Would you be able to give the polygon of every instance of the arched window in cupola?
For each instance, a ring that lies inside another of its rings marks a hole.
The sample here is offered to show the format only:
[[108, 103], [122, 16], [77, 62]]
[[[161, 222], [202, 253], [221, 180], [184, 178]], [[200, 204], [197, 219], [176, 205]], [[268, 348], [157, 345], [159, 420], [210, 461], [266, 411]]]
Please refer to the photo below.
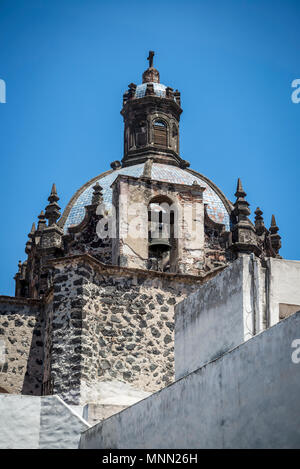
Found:
[[166, 148], [167, 144], [167, 140], [168, 130], [166, 122], [161, 119], [156, 119], [153, 124], [154, 142], [155, 145], [165, 146]]

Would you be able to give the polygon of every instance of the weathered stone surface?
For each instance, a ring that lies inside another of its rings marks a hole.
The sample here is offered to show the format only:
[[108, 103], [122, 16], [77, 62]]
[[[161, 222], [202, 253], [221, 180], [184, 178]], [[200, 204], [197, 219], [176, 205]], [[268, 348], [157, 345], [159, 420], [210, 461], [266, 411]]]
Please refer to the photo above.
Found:
[[[53, 303], [49, 307], [46, 317], [46, 325], [44, 331], [45, 351], [45, 360], [43, 381], [47, 383], [51, 380], [52, 389], [70, 404], [83, 404], [87, 401], [83, 391], [84, 385], [91, 389], [100, 380], [106, 381], [113, 379], [127, 382], [137, 388], [150, 392], [157, 391], [174, 380], [174, 360], [168, 361], [165, 357], [174, 357], [173, 339], [174, 306], [197, 287], [192, 283], [185, 283], [172, 277], [146, 278], [132, 272], [116, 272], [113, 276], [108, 272], [100, 271], [89, 264], [87, 269], [82, 261], [75, 259], [56, 265], [53, 277], [54, 289]], [[90, 278], [85, 277], [84, 286], [79, 286], [84, 271]], [[164, 306], [163, 320], [159, 317]], [[73, 375], [76, 364], [77, 376]]]
[[[16, 299], [8, 297], [0, 297], [0, 340], [1, 355], [0, 370], [0, 388], [4, 389], [7, 393], [41, 395], [43, 375], [42, 372], [42, 367], [44, 352], [42, 337], [44, 333], [44, 318], [42, 305], [37, 301], [32, 301], [24, 299]], [[15, 361], [18, 366], [14, 366]]]

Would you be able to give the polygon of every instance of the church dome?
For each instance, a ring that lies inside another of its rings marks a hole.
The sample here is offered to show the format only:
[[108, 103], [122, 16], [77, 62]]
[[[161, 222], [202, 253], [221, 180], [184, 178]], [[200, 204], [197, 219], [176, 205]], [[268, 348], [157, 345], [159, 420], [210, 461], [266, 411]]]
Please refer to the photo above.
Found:
[[134, 98], [135, 97], [137, 99], [145, 96], [148, 83], [149, 84], [153, 84], [153, 88], [155, 96], [164, 97], [166, 96], [166, 88], [167, 88], [164, 84], [153, 82], [149, 82], [147, 83], [143, 83], [139, 85], [137, 85]]
[[[151, 173], [152, 179], [167, 182], [190, 185], [195, 181], [201, 186], [206, 188], [203, 195], [204, 204], [207, 204], [207, 212], [210, 218], [216, 222], [224, 224], [227, 230], [229, 230], [230, 222], [229, 214], [231, 204], [224, 195], [209, 179], [193, 170], [180, 168], [172, 165], [162, 164], [154, 162], [152, 166]], [[108, 171], [94, 178], [80, 188], [75, 194], [67, 206], [61, 220], [60, 225], [64, 227], [64, 231], [67, 232], [68, 228], [72, 226], [77, 225], [82, 221], [85, 215], [85, 206], [91, 204], [93, 189], [93, 185], [98, 181], [103, 189], [103, 200], [108, 211], [112, 204], [112, 190], [111, 185], [118, 175], [126, 175], [135, 177], [139, 177], [143, 175], [144, 167], [144, 163]]]

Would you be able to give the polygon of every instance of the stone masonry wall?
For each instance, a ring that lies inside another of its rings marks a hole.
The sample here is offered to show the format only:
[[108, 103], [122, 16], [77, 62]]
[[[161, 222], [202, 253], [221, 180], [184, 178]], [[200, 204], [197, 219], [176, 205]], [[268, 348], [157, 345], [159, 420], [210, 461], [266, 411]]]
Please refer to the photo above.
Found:
[[42, 380], [43, 350], [43, 319], [41, 311], [41, 306], [39, 300], [30, 300], [5, 297], [0, 297], [0, 348], [2, 352], [0, 358], [0, 388], [9, 393], [39, 395], [41, 394]]
[[53, 292], [51, 292], [45, 300], [44, 307], [45, 326], [44, 327], [44, 349], [43, 372], [43, 395], [53, 394], [52, 393], [51, 365], [52, 344], [53, 324]]
[[[77, 289], [83, 294], [84, 307], [86, 314], [84, 321], [82, 346], [84, 350], [82, 379], [90, 390], [96, 380], [119, 380], [128, 382], [138, 389], [154, 392], [171, 383], [174, 379], [174, 305], [179, 302], [190, 293], [193, 287], [161, 280], [142, 278], [137, 275], [130, 278], [121, 275], [111, 276], [90, 272], [90, 278], [81, 278], [82, 286]], [[82, 394], [89, 393], [89, 389], [85, 389]]]
[[180, 301], [197, 288], [199, 281], [194, 278], [184, 279], [173, 274], [162, 274], [145, 272], [132, 269], [105, 266], [96, 261], [87, 262], [88, 256], [55, 261], [54, 278], [53, 325], [51, 372], [54, 381], [54, 393], [58, 394], [67, 402], [73, 404], [83, 404], [89, 400], [98, 382], [105, 380], [117, 380], [127, 382], [137, 388], [152, 392], [162, 388], [174, 380], [174, 305]]

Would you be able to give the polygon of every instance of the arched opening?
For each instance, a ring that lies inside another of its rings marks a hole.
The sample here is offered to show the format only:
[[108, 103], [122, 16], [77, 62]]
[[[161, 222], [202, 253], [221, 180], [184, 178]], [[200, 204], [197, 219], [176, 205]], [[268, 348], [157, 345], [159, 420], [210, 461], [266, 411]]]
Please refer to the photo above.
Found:
[[178, 129], [176, 125], [177, 124], [173, 124], [172, 129], [172, 144], [175, 151], [178, 152], [179, 150], [178, 132]]
[[148, 206], [148, 223], [149, 261], [149, 269], [167, 272], [173, 270], [171, 266], [174, 264], [174, 255], [176, 244], [174, 234], [174, 220], [175, 218], [173, 202], [168, 197], [162, 196], [157, 196], [151, 200]]
[[142, 120], [138, 122], [137, 121], [135, 128], [136, 143], [136, 147], [140, 147], [146, 145], [147, 141], [147, 126], [146, 121]]
[[163, 120], [159, 119], [156, 119], [153, 124], [154, 144], [157, 145], [163, 146], [167, 147], [167, 125]]

